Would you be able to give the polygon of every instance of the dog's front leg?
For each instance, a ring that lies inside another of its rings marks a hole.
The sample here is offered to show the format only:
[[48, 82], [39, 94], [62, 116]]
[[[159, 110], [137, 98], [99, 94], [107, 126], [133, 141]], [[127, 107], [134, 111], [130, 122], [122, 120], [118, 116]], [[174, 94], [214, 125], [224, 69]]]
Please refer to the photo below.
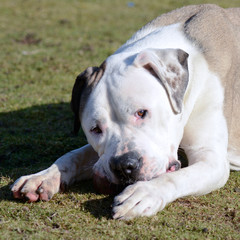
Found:
[[77, 181], [88, 179], [92, 177], [92, 168], [95, 163], [98, 159], [98, 155], [97, 154], [90, 145], [85, 145], [84, 147], [77, 149], [66, 154], [56, 160], [56, 162], [47, 169], [37, 173], [21, 177], [15, 181], [11, 188], [14, 198], [27, 198], [30, 202], [37, 201], [38, 199], [47, 201], [51, 199], [53, 195], [61, 190], [64, 190], [64, 187], [69, 185]]
[[202, 160], [188, 167], [175, 172], [167, 173], [149, 181], [141, 181], [127, 187], [122, 193], [115, 197], [113, 211], [113, 218], [118, 219], [129, 219], [140, 216], [150, 216], [155, 214], [162, 209], [169, 203], [177, 199], [178, 198], [190, 195], [198, 195], [205, 194], [223, 186], [228, 178], [228, 163], [218, 167], [211, 159], [221, 157], [219, 155], [202, 150], [201, 151]]
[[[179, 171], [163, 174], [156, 178], [149, 181], [141, 181], [129, 186], [120, 194], [114, 199], [113, 218], [118, 219], [130, 219], [139, 216], [150, 216], [155, 214], [169, 203], [178, 198], [190, 195], [199, 195], [208, 193], [223, 186], [227, 181], [229, 174], [229, 164], [227, 160], [227, 134], [225, 122], [223, 118], [220, 115], [217, 119], [219, 120], [218, 124], [212, 125], [211, 131], [205, 131], [204, 126], [199, 124], [199, 130], [195, 129], [195, 132], [190, 128], [188, 133], [194, 133], [187, 136], [185, 136], [184, 145], [190, 166], [179, 170]], [[209, 126], [209, 123], [205, 126]]]

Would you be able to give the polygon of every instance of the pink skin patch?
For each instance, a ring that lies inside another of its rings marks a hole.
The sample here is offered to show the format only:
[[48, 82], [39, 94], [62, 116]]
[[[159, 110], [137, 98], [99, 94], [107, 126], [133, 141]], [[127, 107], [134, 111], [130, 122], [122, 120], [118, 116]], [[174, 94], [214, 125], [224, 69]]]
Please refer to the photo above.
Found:
[[40, 176], [40, 181], [37, 181], [36, 184], [32, 185], [26, 192], [21, 192], [21, 191], [28, 180], [27, 180], [23, 183], [14, 191], [13, 192], [13, 197], [17, 199], [25, 199], [29, 202], [35, 202], [39, 200], [45, 201], [49, 201], [52, 197], [54, 193], [54, 189], [59, 185], [60, 179], [55, 177], [50, 179], [51, 180], [44, 180], [43, 182]]
[[38, 200], [39, 199], [39, 195], [35, 193], [31, 192], [27, 193], [25, 196], [28, 200], [28, 202], [34, 202]]
[[143, 164], [141, 169], [140, 170], [140, 179], [144, 181], [147, 181], [157, 177], [164, 173], [165, 173], [164, 169], [160, 169], [158, 165], [154, 159], [148, 158], [143, 156]]
[[[135, 112], [135, 114], [130, 118], [130, 122], [131, 124], [139, 127], [143, 125], [145, 120], [144, 121], [144, 116], [139, 115], [141, 111], [146, 111], [144, 110], [139, 109], [139, 111]], [[146, 112], [148, 113], [144, 113], [148, 115], [149, 118], [151, 116], [150, 112]]]
[[171, 160], [168, 167], [167, 172], [166, 170], [167, 173], [176, 171], [180, 169], [181, 168], [181, 164], [180, 161], [176, 160]]
[[17, 199], [21, 199], [22, 197], [20, 191], [14, 191], [13, 193], [13, 197]]
[[170, 167], [167, 171], [167, 173], [176, 171], [176, 166], [174, 165]]
[[49, 201], [50, 199], [50, 198], [49, 194], [45, 191], [42, 190], [44, 189], [38, 188], [36, 192], [30, 191], [32, 192], [27, 192], [26, 194], [22, 194], [20, 191], [20, 190], [13, 192], [13, 197], [17, 199], [24, 199], [24, 198], [28, 200], [28, 202], [36, 202], [38, 200]]
[[22, 199], [26, 198], [28, 201], [29, 202], [34, 202], [38, 200], [39, 199], [39, 195], [35, 192], [29, 192], [25, 194], [22, 194], [21, 192], [21, 188], [20, 190], [16, 191], [13, 192], [13, 197], [17, 199]]

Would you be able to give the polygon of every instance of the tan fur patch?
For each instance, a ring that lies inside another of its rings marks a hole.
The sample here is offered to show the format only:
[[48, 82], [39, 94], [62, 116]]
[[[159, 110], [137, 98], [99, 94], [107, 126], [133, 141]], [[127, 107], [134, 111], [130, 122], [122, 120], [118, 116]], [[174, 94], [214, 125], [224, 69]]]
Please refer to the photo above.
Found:
[[240, 149], [240, 127], [239, 121], [240, 113], [240, 71], [239, 67], [240, 61], [240, 8], [224, 9], [212, 4], [206, 4], [202, 5], [187, 6], [162, 15], [157, 18], [142, 28], [144, 29], [165, 26], [177, 23], [182, 23], [183, 31], [188, 39], [196, 45], [203, 54], [209, 65], [210, 70], [216, 73], [221, 79], [225, 92], [224, 112], [227, 120], [229, 135], [229, 144], [235, 149]]

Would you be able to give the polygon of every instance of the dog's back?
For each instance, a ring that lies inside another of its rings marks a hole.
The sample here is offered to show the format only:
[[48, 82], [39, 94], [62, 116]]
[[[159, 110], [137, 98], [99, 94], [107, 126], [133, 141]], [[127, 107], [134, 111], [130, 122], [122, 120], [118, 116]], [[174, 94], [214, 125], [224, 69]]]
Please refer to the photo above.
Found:
[[158, 28], [178, 23], [182, 23], [182, 30], [189, 41], [198, 48], [205, 58], [208, 63], [210, 70], [217, 74], [220, 78], [225, 91], [225, 100], [224, 111], [228, 126], [229, 138], [229, 159], [231, 163], [233, 163], [235, 169], [239, 170], [240, 146], [240, 126], [239, 122], [240, 114], [240, 68], [239, 70], [240, 60], [240, 8], [236, 8], [224, 9], [216, 5], [210, 4], [206, 4], [202, 5], [194, 5], [181, 8], [162, 15], [158, 17], [146, 25], [135, 34], [133, 36], [126, 44], [127, 45], [137, 41]]

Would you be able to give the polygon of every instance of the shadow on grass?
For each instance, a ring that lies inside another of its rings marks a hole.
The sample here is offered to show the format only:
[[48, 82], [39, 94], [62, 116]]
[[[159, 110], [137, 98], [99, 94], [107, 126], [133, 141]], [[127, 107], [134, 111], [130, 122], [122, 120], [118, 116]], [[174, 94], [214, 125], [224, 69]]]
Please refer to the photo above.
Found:
[[[72, 132], [73, 126], [73, 115], [71, 111], [69, 103], [60, 103], [58, 104], [50, 104], [35, 106], [21, 110], [4, 113], [0, 113], [0, 175], [3, 180], [9, 178], [16, 179], [21, 176], [33, 173], [49, 167], [54, 161], [62, 155], [71, 150], [78, 148], [86, 143], [85, 137], [82, 131], [78, 137], [74, 136]], [[4, 195], [5, 189], [11, 186], [0, 188], [0, 199]]]
[[86, 210], [92, 214], [95, 217], [99, 219], [100, 219], [103, 217], [107, 218], [108, 219], [112, 219], [112, 213], [111, 215], [112, 209], [113, 197], [109, 196], [108, 196], [101, 199], [96, 199], [87, 201], [83, 204]]
[[[110, 219], [112, 218], [111, 214], [112, 208], [111, 206], [113, 202], [114, 196], [99, 195], [101, 198], [88, 200], [83, 203], [82, 204], [85, 210], [89, 212], [95, 217], [99, 219], [103, 217]], [[70, 187], [71, 188], [67, 191], [69, 192], [73, 192], [81, 194], [95, 193], [96, 195], [96, 192], [94, 188], [92, 180], [87, 180], [89, 181], [85, 181], [77, 183]]]
[[14, 200], [12, 195], [10, 189], [11, 184], [7, 184], [9, 185], [6, 185], [2, 187], [0, 187], [0, 202], [4, 200], [10, 201]]
[[69, 103], [60, 103], [58, 104], [50, 104], [38, 106], [34, 106], [26, 109], [4, 113], [0, 113], [0, 171], [3, 176], [17, 177], [23, 174], [28, 174], [43, 169], [53, 163], [58, 157], [71, 150], [77, 148], [86, 143], [83, 131], [77, 137], [72, 134], [73, 124], [73, 116], [71, 112]]
[[[73, 135], [72, 131], [73, 127], [73, 115], [71, 111], [69, 103], [60, 103], [58, 104], [50, 104], [38, 106], [34, 106], [21, 110], [4, 113], [0, 113], [0, 176], [3, 181], [0, 188], [0, 201], [4, 200], [9, 201], [15, 201], [11, 193], [10, 188], [11, 184], [20, 176], [37, 172], [48, 167], [59, 157], [69, 151], [78, 148], [86, 143], [85, 137], [82, 130], [77, 137]], [[106, 217], [110, 218], [112, 197], [104, 197], [106, 198], [86, 201], [84, 204], [85, 209], [97, 218]], [[91, 180], [71, 186], [68, 192], [82, 193], [95, 193]], [[8, 183], [10, 178], [14, 180], [7, 185], [4, 185], [5, 178]]]

